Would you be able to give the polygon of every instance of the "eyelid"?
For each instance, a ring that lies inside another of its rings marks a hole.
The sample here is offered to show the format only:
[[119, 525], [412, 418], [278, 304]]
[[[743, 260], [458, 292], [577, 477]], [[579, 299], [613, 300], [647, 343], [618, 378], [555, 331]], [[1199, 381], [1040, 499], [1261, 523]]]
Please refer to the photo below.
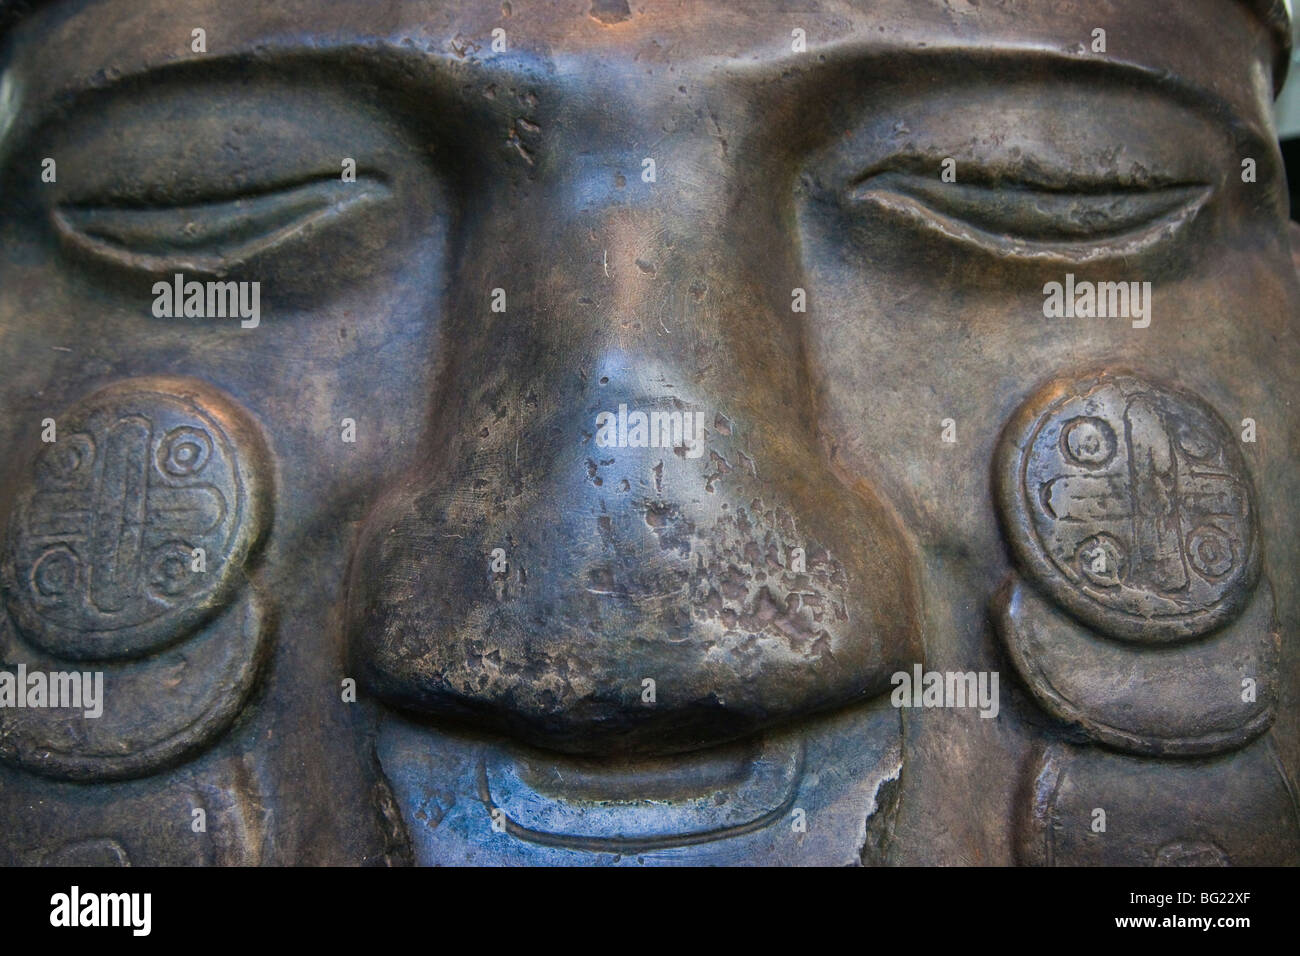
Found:
[[1149, 175], [1103, 178], [1064, 173], [1026, 164], [1018, 169], [958, 162], [956, 182], [943, 182], [938, 162], [930, 158], [923, 167], [912, 161], [884, 164], [859, 176], [846, 192], [851, 203], [869, 202], [967, 243], [1004, 255], [1076, 262], [1138, 254], [1169, 237], [1198, 213], [1214, 191], [1209, 183]]
[[113, 201], [64, 203], [54, 209], [52, 219], [59, 236], [75, 249], [134, 269], [160, 271], [181, 267], [197, 272], [217, 273], [287, 242], [314, 224], [343, 214], [354, 207], [385, 198], [392, 192], [381, 176], [359, 174], [356, 182], [343, 183], [336, 175], [279, 184], [253, 193], [201, 197], [182, 204]]

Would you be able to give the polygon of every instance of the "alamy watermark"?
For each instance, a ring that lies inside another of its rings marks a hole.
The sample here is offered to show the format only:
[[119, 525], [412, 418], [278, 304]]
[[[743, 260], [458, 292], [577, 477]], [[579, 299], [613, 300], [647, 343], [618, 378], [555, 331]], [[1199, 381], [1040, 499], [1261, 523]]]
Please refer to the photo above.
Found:
[[602, 448], [684, 448], [685, 457], [695, 459], [704, 455], [705, 413], [686, 411], [630, 411], [626, 404], [620, 404], [617, 412], [601, 411], [596, 418], [595, 445]]
[[891, 702], [894, 707], [934, 708], [939, 707], [962, 708], [978, 708], [981, 718], [995, 718], [999, 711], [999, 675], [997, 671], [959, 672], [923, 671], [921, 664], [915, 664], [911, 673], [904, 671], [894, 672], [890, 682], [896, 687], [891, 694]]
[[154, 283], [152, 290], [154, 297], [152, 312], [158, 318], [241, 318], [240, 327], [247, 329], [257, 328], [260, 322], [260, 281], [186, 281], [183, 273], [176, 273], [172, 282], [164, 280]]
[[64, 708], [81, 709], [85, 718], [99, 718], [103, 712], [103, 672], [62, 672], [28, 671], [25, 663], [16, 665], [16, 672], [0, 670], [0, 708]]
[[1043, 315], [1048, 318], [1131, 318], [1133, 328], [1147, 328], [1152, 322], [1152, 282], [1097, 282], [1085, 281], [1076, 283], [1074, 274], [1066, 274], [1064, 283], [1052, 281], [1044, 285]]
[[151, 892], [98, 893], [81, 891], [79, 886], [73, 885], [68, 893], [56, 893], [51, 898], [50, 926], [62, 928], [91, 927], [117, 927], [130, 928], [134, 936], [148, 936], [151, 931]]

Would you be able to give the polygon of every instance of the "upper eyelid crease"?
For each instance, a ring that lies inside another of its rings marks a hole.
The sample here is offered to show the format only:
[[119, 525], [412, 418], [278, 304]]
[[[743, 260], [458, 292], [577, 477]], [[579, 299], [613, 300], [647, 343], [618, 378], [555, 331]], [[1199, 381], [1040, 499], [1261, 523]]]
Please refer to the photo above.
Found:
[[57, 234], [76, 249], [131, 267], [149, 270], [170, 269], [181, 263], [198, 272], [215, 272], [277, 246], [313, 223], [341, 214], [353, 206], [391, 195], [387, 183], [379, 176], [359, 177], [357, 183], [342, 183], [337, 177], [302, 180], [238, 192], [213, 193], [196, 201], [162, 204], [154, 201], [111, 199], [98, 203], [82, 201], [60, 204], [51, 213]]
[[[932, 228], [958, 241], [1006, 255], [1075, 263], [1139, 254], [1174, 235], [1204, 207], [1215, 189], [1208, 183], [1152, 178], [1139, 184], [1089, 177], [1054, 183], [1010, 182], [986, 171], [984, 182], [942, 183], [932, 163], [924, 175], [905, 173], [882, 165], [857, 178], [846, 189], [850, 202], [870, 202]], [[990, 196], [1003, 197], [1001, 205], [987, 202]]]
[[[1194, 186], [1209, 186], [1206, 182], [1187, 179], [1145, 169], [1125, 176], [1118, 173], [1100, 175], [1080, 172], [1077, 168], [1058, 168], [1043, 163], [1024, 160], [1015, 163], [999, 162], [978, 162], [957, 160], [957, 178], [959, 184], [996, 189], [1036, 190], [1045, 192], [1086, 193], [1143, 192], [1169, 187]], [[914, 154], [903, 154], [889, 157], [859, 173], [849, 185], [851, 192], [863, 188], [868, 181], [881, 177], [893, 175], [921, 181], [931, 179], [939, 184], [942, 157]]]
[[[157, 198], [146, 195], [121, 195], [91, 196], [67, 199], [59, 204], [62, 209], [110, 209], [142, 211], [186, 207], [216, 206], [220, 204], [287, 194], [311, 187], [335, 184], [356, 188], [351, 184], [343, 184], [337, 171], [329, 171], [286, 179], [270, 180], [241, 188], [220, 186], [196, 190], [192, 194]], [[356, 186], [377, 182], [386, 187], [388, 178], [378, 170], [358, 166]]]

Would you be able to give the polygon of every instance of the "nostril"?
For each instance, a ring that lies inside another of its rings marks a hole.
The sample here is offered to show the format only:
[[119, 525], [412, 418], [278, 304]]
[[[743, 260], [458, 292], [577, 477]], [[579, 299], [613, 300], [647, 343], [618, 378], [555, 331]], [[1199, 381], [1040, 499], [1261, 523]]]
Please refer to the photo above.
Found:
[[[913, 559], [881, 502], [846, 490], [801, 440], [679, 399], [589, 403], [513, 434], [497, 429], [443, 457], [412, 492], [396, 496], [367, 521], [353, 570], [348, 616], [351, 651], [359, 674], [372, 692], [398, 706], [448, 718], [466, 718], [549, 749], [580, 753], [670, 753], [706, 746], [887, 690], [889, 675], [919, 659]], [[596, 411], [613, 407], [612, 433], [632, 431], [636, 410], [699, 416], [702, 448], [699, 456], [629, 442], [605, 455], [592, 436]], [[647, 678], [659, 688], [652, 705], [641, 698]]]

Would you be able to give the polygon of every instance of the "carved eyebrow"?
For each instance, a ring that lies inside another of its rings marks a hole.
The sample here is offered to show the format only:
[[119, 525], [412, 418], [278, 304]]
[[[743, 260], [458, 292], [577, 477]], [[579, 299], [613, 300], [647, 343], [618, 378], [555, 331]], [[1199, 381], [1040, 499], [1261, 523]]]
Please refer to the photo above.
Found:
[[[825, 113], [825, 75], [913, 77], [918, 69], [958, 71], [958, 82], [969, 83], [971, 73], [1009, 79], [1091, 79], [1119, 80], [1193, 110], [1267, 157], [1275, 147], [1273, 136], [1247, 110], [1182, 75], [1116, 57], [1076, 55], [1041, 45], [932, 46], [892, 50], [853, 39], [827, 46], [802, 77], [808, 89], [793, 93]], [[257, 46], [256, 50], [239, 48], [198, 58], [144, 64], [109, 74], [79, 72], [78, 83], [34, 97], [0, 136], [0, 166], [7, 160], [10, 144], [22, 141], [33, 130], [80, 105], [83, 99], [170, 78], [218, 79], [232, 69], [277, 74], [344, 63], [351, 69], [386, 78], [396, 88], [418, 88], [422, 96], [435, 95], [451, 106], [458, 99], [458, 73], [430, 51], [386, 42], [310, 45], [298, 36]], [[775, 60], [726, 61], [723, 70], [758, 89], [791, 90], [785, 84], [768, 82], [791, 69], [788, 57]], [[861, 83], [832, 83], [836, 97], [860, 91]], [[0, 62], [0, 87], [15, 65]]]
[[[370, 70], [372, 77], [386, 80], [396, 87], [409, 87], [419, 83], [422, 94], [444, 96], [454, 91], [453, 80], [439, 59], [397, 46], [361, 43], [332, 46], [312, 46], [296, 38], [251, 49], [238, 48], [195, 58], [129, 65], [109, 72], [84, 69], [62, 87], [50, 88], [39, 85], [36, 95], [24, 95], [8, 129], [0, 129], [0, 165], [8, 158], [9, 148], [50, 122], [57, 122], [85, 104], [106, 96], [125, 95], [159, 82], [201, 82], [245, 77], [292, 78], [300, 72], [307, 79], [314, 68], [329, 67], [334, 78], [341, 63], [349, 72]], [[0, 64], [0, 88], [6, 83], [14, 85], [12, 74], [27, 65], [14, 58]]]
[[[820, 100], [826, 97], [820, 82], [825, 73], [895, 79], [918, 76], [921, 70], [941, 73], [934, 85], [938, 91], [950, 83], [968, 84], [973, 77], [1014, 80], [1035, 79], [1049, 85], [1058, 80], [1093, 80], [1116, 81], [1186, 107], [1264, 151], [1272, 149], [1273, 137], [1241, 106], [1180, 74], [1112, 56], [1077, 55], [1042, 45], [929, 46], [910, 49], [884, 49], [852, 40], [824, 48], [825, 61], [810, 69], [805, 79], [819, 91], [811, 94]], [[846, 90], [860, 91], [862, 85], [847, 82], [836, 85]], [[784, 58], [776, 67], [789, 70], [790, 62]], [[756, 74], [763, 65], [750, 65]]]

